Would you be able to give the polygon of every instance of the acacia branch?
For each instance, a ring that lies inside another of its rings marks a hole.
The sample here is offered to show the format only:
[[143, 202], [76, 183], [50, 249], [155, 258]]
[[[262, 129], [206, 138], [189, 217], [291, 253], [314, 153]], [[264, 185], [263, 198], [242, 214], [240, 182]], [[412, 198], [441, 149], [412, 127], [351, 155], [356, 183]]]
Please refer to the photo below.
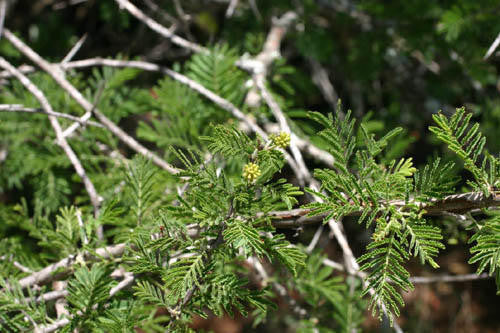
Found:
[[[306, 215], [312, 211], [309, 209], [295, 209], [286, 211], [276, 211], [266, 214], [271, 217], [273, 226], [277, 228], [283, 228], [298, 227], [319, 222], [323, 220], [324, 216], [307, 217]], [[500, 196], [496, 196], [482, 200], [480, 193], [472, 192], [456, 195], [452, 195], [436, 202], [431, 215], [439, 215], [437, 211], [446, 212], [449, 207], [456, 208], [459, 202], [463, 202], [464, 198], [468, 198], [469, 205], [473, 203], [474, 198], [479, 198], [475, 202], [475, 208], [483, 208], [500, 206]], [[53, 278], [54, 272], [63, 269], [67, 269], [76, 260], [76, 255], [71, 255], [51, 265], [20, 280], [19, 282], [22, 288], [25, 288], [34, 285], [41, 285], [50, 282]], [[95, 251], [98, 256], [103, 258], [120, 257], [126, 248], [125, 244], [122, 243], [106, 247], [100, 248]], [[91, 260], [97, 259], [89, 253], [84, 253], [84, 259]], [[265, 213], [261, 213], [256, 217], [263, 217]], [[431, 209], [431, 206], [425, 209]]]
[[[68, 314], [65, 318], [60, 319], [49, 325], [37, 327], [35, 330], [35, 333], [48, 333], [52, 332], [69, 324], [72, 317], [73, 316]], [[113, 296], [121, 290], [129, 286], [133, 282], [135, 278], [133, 274], [129, 272], [125, 272], [123, 280], [110, 290], [109, 297]], [[66, 297], [68, 295], [68, 291], [65, 289], [55, 292], [50, 292], [40, 296], [35, 300], [39, 302], [42, 301], [46, 301], [56, 299], [59, 301], [62, 297]]]
[[[55, 279], [55, 273], [58, 271], [64, 272], [71, 268], [71, 266], [77, 259], [79, 255], [72, 254], [54, 264], [47, 266], [41, 270], [19, 280], [20, 288], [26, 288], [35, 285], [43, 285]], [[96, 249], [95, 252], [96, 256], [92, 255], [89, 251], [82, 254], [83, 259], [89, 261], [94, 261], [100, 259], [107, 259], [116, 257], [120, 257], [125, 252], [126, 245], [123, 243], [118, 244]]]
[[[226, 227], [226, 221], [232, 217], [234, 213], [234, 208], [232, 199], [231, 201], [230, 199], [228, 211], [223, 221], [221, 222], [217, 237], [209, 242], [208, 246], [203, 256], [203, 260], [204, 264], [209, 263], [215, 251], [218, 247], [224, 243], [223, 233]], [[199, 283], [204, 277], [198, 277], [198, 283], [196, 283], [190, 288], [182, 299], [177, 302], [176, 306], [172, 309], [167, 308], [168, 312], [176, 319], [181, 315], [181, 312], [184, 306], [190, 302], [198, 288]], [[174, 323], [174, 320], [171, 320], [167, 327], [166, 332], [170, 332]]]
[[[362, 284], [366, 289], [369, 285], [364, 277], [362, 272], [349, 244], [341, 221], [336, 221], [333, 219], [329, 219], [328, 223], [329, 227], [337, 240], [342, 249], [345, 265], [348, 273], [352, 275], [357, 275], [360, 277]], [[385, 305], [378, 298], [377, 303], [387, 318], [392, 319], [392, 315]], [[393, 328], [397, 333], [404, 333], [397, 322], [391, 320]], [[310, 186], [314, 191], [319, 191], [319, 184], [314, 178], [311, 181]], [[370, 287], [368, 291], [372, 297], [375, 293], [374, 289]], [[323, 202], [322, 197], [315, 197], [315, 201], [319, 202]]]
[[[500, 207], [500, 194], [496, 193], [491, 196], [486, 196], [481, 192], [470, 192], [466, 193], [450, 195], [442, 199], [435, 199], [431, 200], [427, 203], [419, 202], [406, 202], [398, 200], [380, 204], [388, 206], [390, 205], [403, 207], [409, 204], [419, 204], [424, 211], [424, 215], [429, 216], [439, 216], [450, 213], [457, 214], [461, 214], [472, 211], [476, 211], [483, 208]], [[275, 228], [296, 228], [319, 223], [330, 213], [326, 212], [315, 216], [307, 216], [314, 211], [308, 208], [301, 208], [285, 211], [278, 211], [270, 212], [269, 216], [274, 219], [272, 223]], [[357, 216], [361, 215], [361, 211], [349, 213], [349, 216]]]

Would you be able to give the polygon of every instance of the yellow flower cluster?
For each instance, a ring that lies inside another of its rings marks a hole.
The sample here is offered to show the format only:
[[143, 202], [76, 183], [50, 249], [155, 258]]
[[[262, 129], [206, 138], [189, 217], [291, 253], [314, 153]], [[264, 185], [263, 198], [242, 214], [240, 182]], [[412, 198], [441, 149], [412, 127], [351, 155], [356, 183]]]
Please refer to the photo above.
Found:
[[285, 132], [282, 132], [278, 135], [273, 135], [271, 138], [272, 141], [275, 146], [285, 149], [289, 146], [290, 142], [290, 134], [289, 134]]
[[246, 181], [251, 183], [255, 182], [257, 178], [261, 175], [261, 171], [258, 165], [250, 162], [251, 163], [246, 164], [243, 169], [243, 177]]

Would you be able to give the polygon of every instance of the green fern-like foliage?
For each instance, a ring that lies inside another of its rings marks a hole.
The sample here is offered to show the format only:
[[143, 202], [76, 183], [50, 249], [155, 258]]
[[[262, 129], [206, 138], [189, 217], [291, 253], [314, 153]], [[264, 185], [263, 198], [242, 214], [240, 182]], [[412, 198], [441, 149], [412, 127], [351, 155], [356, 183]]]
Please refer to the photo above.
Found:
[[180, 259], [171, 265], [167, 271], [163, 275], [163, 279], [166, 287], [174, 298], [183, 298], [190, 289], [194, 287], [199, 287], [200, 285], [199, 279], [206, 271], [206, 265], [204, 255], [195, 255], [190, 257]]
[[[367, 253], [362, 256], [357, 260], [361, 263], [365, 263], [359, 268], [362, 270], [372, 269], [369, 275], [369, 281], [374, 293], [370, 305], [373, 310], [372, 313], [375, 314], [375, 309], [378, 308], [380, 316], [382, 315], [382, 304], [391, 313], [399, 315], [399, 307], [404, 305], [403, 298], [390, 281], [403, 290], [408, 291], [414, 289], [409, 281], [409, 274], [403, 266], [404, 261], [408, 259], [408, 255], [405, 250], [401, 245], [401, 237], [398, 222], [389, 223], [387, 232], [384, 238], [374, 241], [367, 246]], [[368, 294], [370, 289], [366, 288], [362, 294]], [[390, 315], [389, 320], [393, 320]]]
[[151, 117], [140, 122], [137, 133], [140, 138], [155, 144], [164, 151], [167, 157], [170, 155], [170, 147], [175, 147], [179, 149], [188, 149], [194, 151], [199, 151], [203, 150], [203, 146], [198, 137], [208, 135], [209, 125], [212, 122], [224, 122], [227, 118], [226, 114], [207, 103], [195, 93], [185, 86], [168, 78], [159, 81], [156, 86], [152, 88], [151, 97], [146, 101]]
[[474, 263], [479, 265], [477, 271], [478, 275], [486, 270], [490, 276], [494, 275], [496, 279], [498, 292], [496, 294], [500, 293], [500, 215], [491, 212], [491, 215], [474, 235], [470, 238], [469, 243], [475, 242], [475, 246], [471, 247], [470, 251], [473, 256], [470, 258], [469, 263], [474, 264]]
[[322, 262], [323, 256], [317, 254], [313, 254], [308, 257], [305, 267], [301, 268], [296, 281], [297, 286], [302, 293], [307, 296], [307, 302], [313, 305], [326, 300], [332, 304], [340, 303], [342, 300], [342, 292], [345, 291], [345, 285], [342, 284], [342, 278], [338, 276], [332, 278], [333, 268], [328, 266], [324, 266]]
[[187, 71], [187, 75], [207, 88], [218, 95], [236, 104], [240, 104], [244, 95], [244, 82], [245, 76], [243, 72], [236, 67], [235, 63], [239, 58], [237, 51], [228, 47], [227, 45], [219, 45], [212, 48], [208, 54], [200, 53], [194, 55], [186, 65]]
[[[438, 127], [430, 127], [431, 131], [436, 134], [439, 139], [447, 143], [449, 149], [456, 153], [459, 158], [463, 161], [465, 168], [471, 172], [474, 178], [474, 182], [468, 181], [469, 185], [474, 189], [481, 192], [487, 197], [496, 197], [500, 172], [499, 167], [499, 159], [491, 155], [487, 152], [483, 151], [486, 141], [486, 139], [479, 130], [479, 124], [477, 123], [471, 125], [470, 122], [472, 115], [465, 112], [465, 108], [458, 108], [454, 115], [448, 118], [441, 114], [432, 116]], [[479, 225], [475, 234], [470, 238], [469, 243], [477, 243], [470, 249], [472, 256], [468, 262], [480, 264], [476, 272], [479, 274], [487, 270], [489, 275], [496, 275], [497, 286], [500, 286], [499, 260], [500, 256], [499, 244], [500, 238], [500, 226], [497, 214], [491, 213], [491, 216], [484, 221], [484, 225]], [[483, 153], [484, 155], [482, 162], [479, 160]]]
[[[192, 313], [205, 316], [203, 308], [207, 306], [216, 314], [233, 313], [233, 309], [245, 314], [250, 306], [265, 311], [271, 304], [264, 290], [252, 290], [247, 282], [226, 269], [236, 261], [253, 256], [263, 259], [267, 258], [280, 262], [294, 274], [304, 264], [305, 254], [280, 235], [264, 236], [273, 229], [268, 218], [261, 213], [294, 205], [298, 201], [294, 198], [303, 192], [281, 180], [276, 181], [264, 180], [251, 184], [245, 181], [240, 170], [239, 177], [229, 177], [225, 169], [216, 167], [217, 158], [201, 165], [197, 155], [175, 151], [176, 156], [184, 163], [185, 169], [179, 176], [188, 178], [187, 191], [177, 198], [177, 203], [152, 216], [150, 225], [137, 226], [131, 249], [126, 258], [130, 271], [141, 275], [134, 289], [134, 295], [146, 306], [152, 305], [168, 308], [168, 319], [176, 329], [181, 329]], [[213, 128], [214, 137], [204, 137], [214, 157], [249, 159], [260, 165], [266, 166], [266, 150], [275, 149], [262, 144], [233, 128], [216, 127]], [[130, 184], [136, 184], [149, 175], [137, 171], [129, 172]], [[195, 231], [204, 236], [194, 240], [188, 233]], [[134, 185], [134, 202], [142, 200], [137, 193], [138, 186]], [[283, 159], [282, 153], [278, 152], [274, 159]], [[194, 230], [186, 227], [193, 222], [196, 226]]]
[[[431, 200], [438, 200], [453, 192], [457, 179], [454, 175], [454, 162], [442, 163], [439, 158], [419, 170], [414, 167], [411, 158], [403, 158], [386, 162], [378, 157], [400, 130], [392, 130], [377, 141], [362, 123], [359, 130], [364, 140], [356, 142], [353, 134], [355, 125], [348, 111], [341, 121], [338, 111], [335, 116], [327, 118], [319, 114], [312, 114], [312, 118], [326, 128], [318, 134], [330, 147], [329, 151], [335, 159], [333, 169], [315, 170], [315, 177], [322, 181], [321, 191], [307, 190], [323, 200], [306, 206], [312, 210], [311, 216], [323, 214], [325, 221], [355, 215], [359, 216], [359, 222], [375, 228], [372, 235], [373, 242], [367, 246], [367, 252], [358, 259], [362, 270], [368, 270], [368, 285], [363, 294], [373, 294], [370, 306], [374, 311], [387, 314], [392, 322], [393, 315], [399, 315], [399, 309], [404, 303], [399, 290], [408, 291], [414, 289], [409, 279], [409, 274], [404, 265], [411, 255], [419, 258], [422, 264], [428, 264], [435, 269], [439, 267], [434, 259], [443, 247], [441, 230], [424, 219], [425, 208], [423, 204]], [[474, 182], [468, 182], [474, 191], [480, 191], [487, 197], [494, 196], [499, 173], [498, 160], [486, 152], [482, 162], [478, 162], [486, 140], [479, 131], [477, 124], [469, 125], [471, 117], [462, 107], [449, 119], [440, 114], [433, 117], [438, 126], [429, 128], [455, 152], [474, 177]], [[480, 264], [478, 273], [489, 267], [490, 275], [497, 271], [498, 247], [495, 219], [491, 219], [470, 240], [478, 242], [471, 250], [474, 255], [470, 262]]]
[[341, 120], [339, 109], [335, 115], [327, 118], [319, 114], [312, 114], [313, 119], [326, 128], [319, 133], [320, 137], [328, 143], [330, 152], [335, 159], [333, 169], [325, 169], [315, 170], [315, 177], [322, 181], [321, 192], [307, 190], [323, 200], [306, 206], [312, 210], [311, 215], [325, 214], [325, 221], [352, 215], [359, 215], [359, 223], [364, 223], [367, 227], [374, 226], [372, 237], [373, 241], [367, 247], [367, 252], [357, 260], [362, 264], [361, 269], [369, 272], [368, 283], [362, 294], [372, 294], [370, 307], [381, 316], [385, 313], [392, 322], [394, 315], [399, 315], [399, 308], [404, 305], [400, 290], [407, 291], [414, 289], [409, 280], [410, 275], [403, 265], [409, 258], [409, 253], [419, 257], [422, 263], [428, 263], [435, 268], [439, 267], [433, 259], [443, 247], [440, 229], [431, 225], [422, 218], [422, 210], [415, 200], [439, 197], [449, 193], [454, 182], [451, 176], [452, 164], [447, 164], [438, 176], [439, 161], [419, 172], [414, 166], [411, 158], [395, 159], [384, 163], [381, 154], [401, 131], [401, 128], [390, 131], [378, 140], [361, 123], [360, 132], [363, 140], [359, 142], [354, 135], [355, 123], [349, 110]]
[[25, 320], [27, 314], [29, 314], [32, 320], [38, 322], [45, 322], [47, 319], [47, 310], [44, 302], [38, 304], [35, 300], [35, 294], [29, 289], [27, 298], [16, 280], [11, 281], [0, 278], [0, 288], [2, 288], [0, 294], [0, 330], [7, 332], [17, 332], [30, 330], [32, 323]]
[[436, 134], [439, 139], [447, 144], [448, 148], [457, 154], [460, 159], [464, 162], [464, 167], [471, 172], [475, 180], [474, 186], [488, 196], [492, 184], [490, 184], [488, 174], [479, 160], [486, 142], [486, 138], [480, 133], [478, 122], [470, 126], [471, 113], [466, 113], [464, 107], [460, 108], [449, 118], [441, 114], [433, 115], [433, 118], [438, 127], [433, 126], [429, 127], [430, 131]]
[[[72, 165], [54, 142], [54, 135], [44, 130], [49, 124], [45, 115], [8, 114], [0, 124], [0, 133], [9, 150], [0, 177], [0, 187], [3, 192], [28, 187], [35, 198], [22, 199], [17, 206], [0, 205], [0, 236], [12, 231], [28, 234], [28, 243], [14, 237], [0, 241], [1, 264], [0, 277], [19, 278], [65, 258], [71, 263], [55, 272], [62, 278], [69, 276], [67, 304], [70, 323], [62, 331], [134, 331], [139, 323], [145, 330], [187, 332], [193, 315], [207, 316], [209, 312], [219, 316], [254, 313], [258, 323], [266, 320], [266, 313], [274, 307], [273, 283], [275, 279], [299, 294], [294, 301], [307, 308], [311, 315], [296, 321], [300, 331], [351, 331], [358, 328], [363, 318], [364, 296], [371, 295], [370, 310], [381, 317], [386, 315], [392, 322], [404, 304], [401, 294], [413, 289], [405, 264], [413, 255], [423, 264], [438, 268], [436, 256], [443, 247], [441, 228], [426, 217], [426, 208], [452, 194], [457, 183], [455, 164], [438, 158], [417, 170], [411, 158], [398, 155], [394, 146], [402, 131], [399, 127], [379, 137], [373, 134], [368, 121], [357, 125], [350, 111], [326, 116], [318, 112], [309, 113], [310, 127], [321, 127], [315, 142], [329, 151], [334, 161], [332, 168], [316, 169], [313, 176], [322, 183], [320, 189], [305, 189], [320, 200], [305, 205], [311, 216], [322, 215], [325, 221], [354, 217], [371, 232], [371, 241], [358, 261], [367, 275], [363, 282], [351, 277], [345, 278], [324, 264], [324, 257], [318, 254], [307, 255], [295, 240], [277, 231], [268, 212], [295, 208], [303, 191], [287, 180], [284, 155], [272, 143], [241, 130], [229, 115], [181, 84], [168, 79], [161, 79], [153, 89], [128, 88], [124, 85], [137, 77], [137, 70], [92, 70], [88, 83], [76, 76], [71, 79], [113, 121], [125, 124], [140, 117], [136, 136], [156, 147], [156, 153], [183, 170], [178, 176], [169, 175], [143, 158], [130, 158], [114, 136], [102, 129], [88, 127], [67, 138], [105, 201], [95, 217], [85, 192], [76, 190], [79, 178], [66, 176], [72, 172]], [[457, 154], [474, 178], [469, 185], [490, 200], [496, 200], [500, 171], [499, 159], [484, 151], [485, 140], [475, 124], [470, 125], [471, 115], [460, 109], [450, 119], [440, 114], [434, 117], [438, 126], [430, 129]], [[235, 66], [236, 52], [226, 47], [215, 47], [210, 52], [194, 55], [185, 67], [188, 76], [237, 105], [242, 102], [243, 76]], [[34, 328], [33, 322], [49, 324], [45, 301], [33, 301], [50, 287], [39, 290], [23, 289], [13, 281], [0, 281], [0, 328], [7, 331], [26, 331]], [[479, 264], [478, 273], [486, 271], [500, 280], [498, 241], [499, 229], [497, 215], [492, 215], [488, 220], [474, 225], [470, 262]], [[32, 78], [44, 90], [57, 90], [49, 99], [57, 109], [65, 108], [77, 115], [83, 112], [40, 73]], [[15, 83], [2, 97], [5, 102], [37, 107], [35, 100]], [[258, 261], [274, 268], [270, 279], [260, 284], [244, 277], [255, 274], [245, 260]], [[132, 285], [111, 296], [110, 291], [118, 282], [110, 273], [117, 265], [133, 277]], [[124, 243], [124, 253], [117, 258], [97, 254], [96, 248], [106, 246], [108, 241]], [[103, 225], [105, 239], [97, 239], [96, 232]], [[61, 119], [64, 128], [72, 123]], [[84, 144], [91, 139], [96, 145]]]
[[[426, 224], [425, 220], [415, 217], [408, 220], [405, 231], [409, 237], [409, 248], [415, 257], [419, 257], [422, 264], [429, 263], [433, 268], [437, 268], [440, 266], [432, 258], [437, 256], [440, 249], [444, 249], [445, 247], [441, 241], [443, 238], [441, 231], [438, 227], [431, 226]], [[407, 238], [406, 235], [402, 238]]]
[[[207, 280], [199, 296], [195, 301], [201, 304], [207, 304], [210, 310], [220, 317], [225, 313], [234, 316], [236, 310], [243, 315], [248, 315], [248, 307], [250, 306], [266, 312], [268, 308], [273, 308], [276, 306], [266, 298], [264, 290], [252, 290], [248, 288], [248, 281], [239, 277], [234, 274], [218, 274]], [[203, 312], [202, 316], [207, 316]]]
[[93, 326], [97, 316], [104, 308], [104, 303], [109, 297], [109, 292], [112, 286], [112, 281], [109, 275], [110, 271], [105, 266], [95, 265], [90, 269], [83, 267], [77, 270], [74, 275], [74, 279], [70, 280], [68, 284], [68, 294], [67, 299], [71, 306], [70, 310], [74, 316], [71, 325], [73, 327], [82, 326], [84, 327], [88, 325]]
[[151, 166], [149, 161], [144, 158], [138, 158], [134, 162], [133, 167], [129, 167], [126, 174], [132, 197], [132, 200], [135, 204], [132, 209], [137, 219], [137, 224], [140, 225], [145, 216], [150, 205], [151, 205], [153, 192], [152, 190], [154, 183], [154, 170]]
[[139, 326], [141, 322], [147, 318], [146, 315], [140, 313], [137, 308], [137, 304], [133, 301], [121, 301], [111, 303], [109, 308], [105, 310], [99, 318], [94, 331], [103, 333], [108, 332], [132, 332], [135, 328]]
[[208, 148], [214, 153], [219, 153], [229, 157], [237, 156], [241, 156], [245, 154], [250, 154], [257, 148], [252, 140], [243, 132], [237, 129], [218, 125], [220, 126], [212, 126], [212, 132], [210, 136], [202, 137], [202, 139], [208, 142]]
[[265, 253], [262, 241], [257, 229], [251, 225], [244, 221], [234, 220], [229, 223], [225, 229], [223, 233], [224, 238], [233, 248], [238, 249], [243, 252], [243, 256], [247, 257], [253, 254], [259, 255], [263, 255]]
[[[305, 266], [300, 268], [297, 278], [294, 283], [307, 304], [311, 307], [312, 312], [310, 317], [315, 319], [303, 320], [300, 322], [298, 331], [303, 332], [308, 332], [316, 330], [327, 332], [349, 332], [360, 329], [360, 326], [363, 321], [363, 313], [365, 306], [361, 295], [362, 289], [359, 281], [351, 277], [344, 280], [342, 277], [337, 275], [333, 268], [324, 264], [325, 257], [319, 253], [315, 252], [308, 256]], [[315, 318], [326, 318], [320, 322]], [[331, 320], [332, 313], [334, 320]]]
[[425, 200], [431, 198], [441, 198], [445, 195], [453, 193], [455, 183], [457, 182], [457, 177], [454, 176], [453, 169], [455, 163], [451, 162], [443, 163], [440, 158], [436, 158], [433, 163], [426, 165], [415, 173], [415, 191], [418, 198]]

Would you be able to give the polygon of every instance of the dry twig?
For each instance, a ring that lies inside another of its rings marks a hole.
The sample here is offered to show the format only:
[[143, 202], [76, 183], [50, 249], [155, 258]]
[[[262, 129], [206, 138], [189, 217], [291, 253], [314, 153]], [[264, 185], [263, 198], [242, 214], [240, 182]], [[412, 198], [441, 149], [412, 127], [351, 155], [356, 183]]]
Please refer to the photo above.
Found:
[[490, 47], [483, 58], [483, 60], [487, 60], [493, 53], [497, 48], [500, 43], [500, 33], [499, 33], [494, 41], [491, 45]]
[[7, 8], [7, 0], [0, 0], [0, 39], [1, 39], [3, 31], [4, 23], [5, 23], [5, 19]]
[[77, 42], [63, 59], [61, 62], [63, 64], [68, 62], [72, 60], [73, 58], [83, 45], [87, 38], [87, 34], [84, 34]]
[[[77, 260], [77, 255], [71, 255], [62, 259], [56, 263], [50, 265], [37, 272], [36, 272], [18, 281], [22, 289], [35, 285], [43, 285], [55, 279], [54, 273], [59, 270], [69, 269], [73, 263]], [[91, 253], [85, 252], [82, 256], [84, 260], [92, 261], [99, 259], [107, 259], [115, 257], [120, 257], [125, 252], [126, 245], [122, 243], [118, 244], [96, 249], [95, 252], [99, 258], [94, 257]]]
[[486, 273], [480, 274], [480, 275], [473, 273], [474, 274], [452, 275], [446, 275], [427, 277], [410, 277], [409, 280], [410, 282], [418, 284], [422, 284], [440, 282], [461, 282], [488, 279], [493, 278]]
[[49, 113], [49, 112], [41, 108], [31, 108], [16, 104], [0, 104], [0, 112], [18, 112], [35, 113], [39, 113], [51, 116], [72, 120], [81, 124], [82, 125], [89, 125], [97, 127], [104, 128], [103, 124], [93, 121], [85, 121], [78, 117], [72, 115], [56, 112]]
[[197, 44], [184, 39], [174, 34], [168, 29], [163, 26], [145, 14], [139, 9], [127, 0], [114, 0], [119, 4], [120, 8], [124, 8], [131, 14], [143, 22], [151, 29], [163, 36], [171, 40], [175, 44], [182, 47], [190, 50], [194, 52], [208, 52], [207, 49]]

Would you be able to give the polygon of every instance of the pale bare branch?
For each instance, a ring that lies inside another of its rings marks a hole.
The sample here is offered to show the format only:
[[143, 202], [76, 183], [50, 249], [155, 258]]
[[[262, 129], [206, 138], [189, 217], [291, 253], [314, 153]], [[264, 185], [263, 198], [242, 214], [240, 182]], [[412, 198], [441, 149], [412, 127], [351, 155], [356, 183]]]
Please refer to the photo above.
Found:
[[317, 229], [310, 243], [307, 247], [305, 251], [308, 253], [311, 253], [314, 249], [318, 243], [318, 242], [323, 231], [324, 227], [323, 225], [320, 225]]
[[1, 39], [3, 31], [7, 9], [7, 0], [0, 0], [0, 39]]
[[483, 58], [483, 60], [487, 60], [493, 53], [497, 48], [500, 43], [500, 33], [499, 33], [490, 47]]
[[309, 57], [309, 62], [311, 66], [312, 72], [312, 79], [313, 81], [319, 89], [325, 99], [330, 106], [332, 110], [335, 110], [339, 99], [339, 97], [334, 87], [329, 78], [328, 71], [317, 61]]
[[134, 274], [130, 272], [125, 272], [123, 280], [110, 290], [110, 294], [111, 298], [113, 296], [121, 290], [129, 286], [134, 282], [135, 278]]
[[31, 108], [25, 107], [21, 105], [15, 104], [0, 104], [0, 112], [18, 112], [35, 113], [39, 113], [43, 114], [67, 119], [72, 120], [81, 124], [82, 125], [89, 125], [97, 127], [104, 128], [103, 124], [93, 121], [85, 121], [78, 117], [72, 115], [56, 112], [50, 113], [41, 108]]
[[87, 34], [84, 34], [77, 42], [73, 47], [63, 59], [61, 62], [62, 63], [66, 63], [70, 61], [76, 54], [80, 49], [86, 40], [87, 38]]
[[[273, 24], [268, 34], [262, 50], [255, 58], [249, 58], [246, 54], [238, 60], [236, 64], [241, 68], [249, 72], [252, 76], [254, 83], [261, 81], [264, 82], [270, 66], [274, 60], [280, 57], [280, 49], [282, 40], [289, 28], [292, 22], [296, 20], [297, 16], [295, 12], [289, 11], [279, 18], [273, 18]], [[248, 92], [245, 101], [246, 104], [253, 107], [257, 107], [260, 103], [260, 96], [258, 92], [257, 87], [253, 86]]]
[[71, 319], [65, 318], [58, 320], [51, 324], [43, 327], [39, 327], [36, 329], [35, 329], [34, 333], [50, 333], [55, 331], [69, 324]]
[[[60, 298], [56, 300], [55, 304], [55, 308], [57, 316], [57, 318], [60, 318], [69, 316], [69, 312], [67, 308], [67, 302], [65, 298]], [[61, 292], [67, 288], [67, 281], [54, 281], [52, 284], [53, 290]]]
[[190, 50], [194, 52], [209, 52], [206, 48], [182, 38], [174, 34], [168, 29], [163, 26], [148, 16], [135, 6], [127, 0], [114, 0], [119, 4], [120, 8], [124, 8], [131, 14], [143, 22], [151, 29], [163, 36], [171, 40], [175, 44], [182, 47]]
[[[72, 264], [77, 260], [77, 255], [71, 255], [65, 258], [64, 258], [57, 262], [46, 267], [39, 271], [19, 280], [19, 283], [22, 288], [26, 288], [35, 285], [42, 285], [48, 283], [56, 278], [54, 274], [55, 272], [60, 270], [64, 271], [70, 269]], [[86, 252], [82, 255], [82, 259], [89, 261], [100, 259], [107, 259], [121, 256], [125, 252], [126, 245], [122, 243], [118, 244], [96, 249], [95, 252], [99, 258], [94, 257], [91, 253]]]
[[421, 284], [441, 282], [462, 282], [478, 280], [486, 279], [490, 279], [493, 277], [485, 273], [481, 274], [477, 274], [473, 273], [474, 274], [452, 275], [446, 275], [426, 277], [409, 277], [409, 281], [416, 284]]
[[232, 17], [237, 6], [238, 6], [239, 0], [231, 0], [226, 11], [225, 16], [226, 18], [230, 18]]

